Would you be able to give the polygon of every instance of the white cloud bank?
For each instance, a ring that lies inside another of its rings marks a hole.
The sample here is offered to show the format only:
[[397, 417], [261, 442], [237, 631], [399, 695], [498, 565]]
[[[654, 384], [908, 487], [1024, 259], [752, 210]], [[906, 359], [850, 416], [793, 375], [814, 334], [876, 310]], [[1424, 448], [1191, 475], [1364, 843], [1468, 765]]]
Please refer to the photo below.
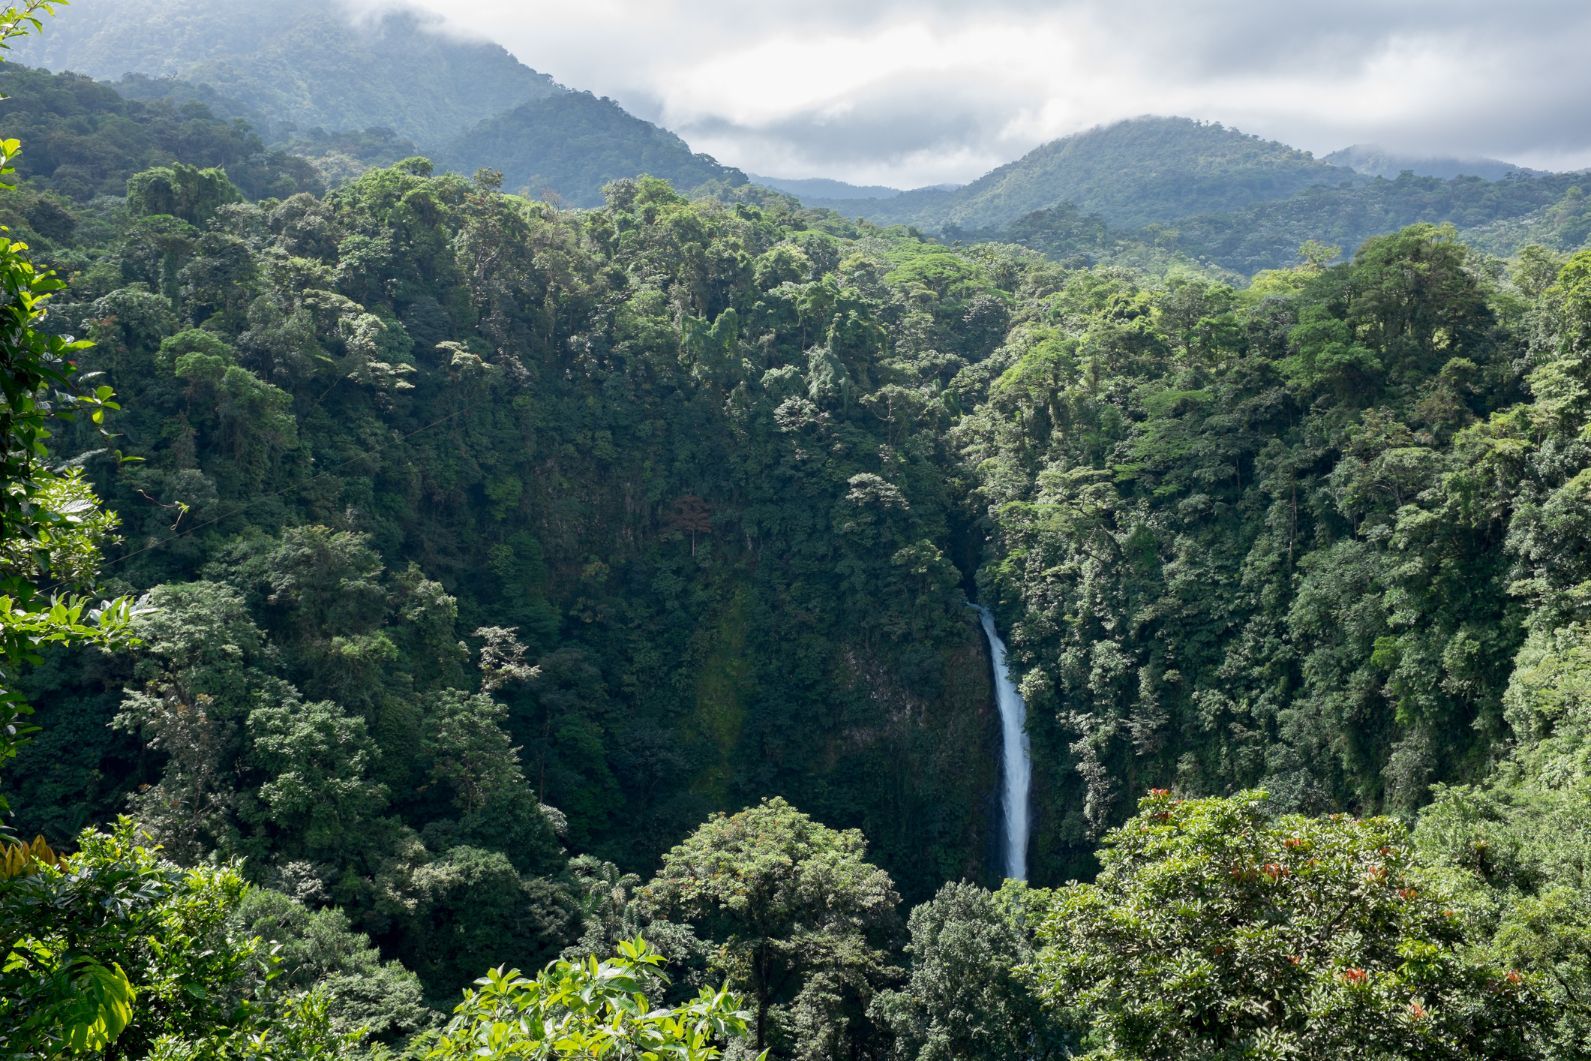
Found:
[[[1155, 112], [1215, 120], [1321, 153], [1355, 142], [1378, 142], [1401, 152], [1499, 157], [1545, 168], [1591, 167], [1591, 5], [1579, 0], [1336, 0], [1160, 0], [877, 0], [786, 2], [782, 0], [473, 0], [413, 0], [459, 32], [496, 40], [526, 63], [572, 86], [609, 96], [730, 164], [773, 176], [817, 176], [908, 186], [971, 179], [1051, 138], [1124, 117]], [[390, 0], [348, 0], [367, 10]]]

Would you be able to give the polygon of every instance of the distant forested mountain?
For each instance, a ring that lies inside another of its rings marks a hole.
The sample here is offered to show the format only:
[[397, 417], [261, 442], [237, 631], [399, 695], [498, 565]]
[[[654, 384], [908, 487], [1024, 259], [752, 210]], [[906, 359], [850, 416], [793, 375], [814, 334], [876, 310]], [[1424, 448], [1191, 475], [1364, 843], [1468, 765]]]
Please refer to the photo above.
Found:
[[955, 191], [927, 189], [910, 192], [869, 210], [868, 217], [936, 228], [984, 229], [1007, 224], [1033, 211], [1068, 203], [1118, 226], [1131, 227], [1288, 197], [1311, 186], [1351, 183], [1362, 179], [1351, 172], [1316, 160], [1307, 153], [1218, 125], [1181, 118], [1146, 117], [1098, 128], [1051, 142]]
[[[1500, 163], [1409, 159], [1366, 148], [1344, 149], [1325, 160], [1221, 126], [1179, 118], [1142, 118], [1054, 141], [960, 189], [920, 189], [877, 200], [796, 193], [808, 205], [883, 224], [904, 223], [957, 242], [1013, 242], [1069, 264], [1116, 263], [1157, 268], [1177, 259], [1243, 275], [1296, 262], [1301, 244], [1314, 240], [1350, 253], [1370, 237], [1421, 222], [1450, 223], [1496, 253], [1508, 254], [1531, 242], [1571, 250], [1585, 241], [1584, 206], [1574, 189], [1585, 182], [1585, 175], [1541, 174]], [[1388, 178], [1365, 176], [1354, 169], [1389, 170]]]
[[1444, 178], [1468, 176], [1494, 180], [1517, 174], [1534, 172], [1501, 160], [1486, 158], [1465, 158], [1421, 156], [1401, 153], [1373, 144], [1355, 144], [1326, 155], [1322, 161], [1351, 169], [1363, 175], [1393, 179], [1405, 171], [1420, 176]]
[[748, 183], [745, 175], [703, 154], [697, 154], [677, 135], [627, 113], [614, 100], [574, 91], [536, 101], [480, 123], [438, 153], [442, 165], [465, 174], [483, 168], [501, 171], [506, 189], [582, 207], [601, 205], [603, 186], [613, 180], [645, 174], [666, 179], [677, 188], [689, 191], [717, 181], [732, 187]]
[[371, 167], [426, 153], [460, 173], [488, 169], [503, 172], [505, 187], [579, 206], [596, 206], [607, 182], [649, 173], [690, 191], [707, 184], [744, 185], [744, 175], [692, 150], [680, 137], [629, 114], [613, 101], [567, 90], [494, 45], [466, 42], [433, 31], [421, 14], [399, 10], [353, 22], [310, 0], [255, 5], [203, 0], [171, 10], [123, 0], [84, 0], [54, 33], [28, 42], [22, 58], [55, 69], [68, 69], [115, 82], [115, 89], [141, 102], [166, 105], [170, 114], [199, 103], [215, 113], [245, 120], [268, 142], [310, 159], [323, 180], [336, 185]]
[[273, 0], [269, 3], [201, 0], [176, 5], [143, 3], [138, 0], [81, 0], [43, 36], [28, 40], [16, 53], [20, 61], [112, 81], [132, 73], [210, 86], [229, 112], [268, 122], [267, 135], [274, 138], [312, 129], [345, 130], [382, 126], [423, 144], [441, 143], [489, 115], [563, 91], [550, 77], [525, 66], [498, 45], [462, 41], [433, 31], [420, 15], [399, 11], [353, 23], [319, 0]]
[[754, 175], [747, 175], [754, 183], [804, 199], [837, 200], [855, 199], [862, 200], [890, 199], [903, 193], [901, 189], [878, 185], [860, 186], [837, 180], [822, 178], [783, 178]]

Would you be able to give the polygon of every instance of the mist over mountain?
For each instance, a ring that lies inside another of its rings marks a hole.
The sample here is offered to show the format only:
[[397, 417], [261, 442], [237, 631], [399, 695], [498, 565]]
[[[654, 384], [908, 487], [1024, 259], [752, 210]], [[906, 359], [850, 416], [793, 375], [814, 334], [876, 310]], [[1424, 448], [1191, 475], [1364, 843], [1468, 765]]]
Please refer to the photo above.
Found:
[[[263, 8], [206, 0], [168, 14], [125, 0], [83, 0], [96, 18], [63, 19], [61, 31], [26, 43], [34, 60], [116, 79], [121, 92], [139, 100], [204, 104], [212, 113], [244, 118], [270, 143], [312, 158], [323, 180], [348, 180], [363, 168], [418, 153], [467, 176], [482, 168], [503, 173], [504, 187], [584, 208], [598, 205], [606, 182], [650, 172], [685, 190], [740, 187], [747, 178], [609, 99], [565, 89], [497, 47], [440, 33], [427, 15], [389, 6], [357, 19], [304, 0]], [[1562, 210], [1529, 223], [1504, 223], [1550, 206], [1568, 189], [1563, 182], [1489, 190], [1461, 183], [1407, 184], [1394, 179], [1405, 170], [1435, 180], [1543, 177], [1496, 161], [1417, 158], [1362, 144], [1323, 158], [1213, 122], [1145, 116], [1054, 140], [964, 186], [901, 190], [814, 178], [758, 182], [815, 207], [882, 224], [906, 224], [959, 239], [1009, 240], [1073, 261], [1161, 261], [1178, 258], [1242, 272], [1288, 263], [1306, 238], [1352, 249], [1369, 236], [1423, 219], [1489, 227], [1493, 247], [1529, 230], [1558, 245], [1578, 229]], [[1080, 229], [1065, 217], [1093, 219]]]
[[203, 104], [214, 112], [245, 119], [270, 141], [323, 161], [325, 174], [340, 179], [356, 174], [359, 165], [394, 162], [405, 153], [424, 153], [467, 174], [483, 167], [503, 172], [506, 188], [553, 196], [570, 205], [597, 206], [606, 182], [649, 172], [689, 191], [708, 183], [745, 184], [744, 175], [694, 152], [676, 136], [625, 112], [616, 102], [569, 90], [517, 61], [499, 46], [460, 39], [440, 32], [433, 17], [395, 6], [360, 19], [312, 0], [255, 5], [203, 0], [168, 11], [128, 0], [84, 0], [78, 9], [93, 16], [61, 20], [61, 31], [27, 42], [26, 59], [56, 69], [71, 69], [115, 82], [127, 95], [144, 100]]
[[338, 5], [314, 0], [272, 0], [268, 3], [204, 0], [174, 4], [152, 4], [134, 0], [78, 0], [70, 12], [52, 21], [49, 32], [21, 43], [16, 56], [22, 62], [114, 81], [129, 73], [205, 85], [228, 110], [266, 123], [265, 134], [276, 139], [318, 128], [335, 132], [385, 126], [421, 144], [439, 144], [486, 117], [563, 91], [551, 78], [523, 65], [500, 46], [463, 40], [438, 32], [434, 17], [396, 8], [356, 22]]
[[1484, 158], [1425, 157], [1396, 152], [1375, 144], [1356, 144], [1330, 153], [1322, 159], [1327, 163], [1345, 167], [1368, 176], [1394, 179], [1404, 172], [1444, 179], [1465, 176], [1494, 180], [1517, 174], [1528, 174], [1536, 172], [1501, 160]]

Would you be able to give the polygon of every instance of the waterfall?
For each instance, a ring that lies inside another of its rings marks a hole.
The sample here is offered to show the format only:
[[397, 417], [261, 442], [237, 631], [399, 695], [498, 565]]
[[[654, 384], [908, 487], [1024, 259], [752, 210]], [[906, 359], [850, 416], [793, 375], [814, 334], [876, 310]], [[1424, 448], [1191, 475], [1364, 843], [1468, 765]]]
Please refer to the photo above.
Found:
[[1025, 704], [1009, 675], [1004, 644], [997, 632], [992, 614], [987, 608], [975, 605], [989, 645], [1002, 731], [1002, 802], [1005, 849], [1005, 877], [1025, 881], [1029, 835], [1029, 794], [1031, 778], [1031, 758], [1029, 740], [1025, 730]]

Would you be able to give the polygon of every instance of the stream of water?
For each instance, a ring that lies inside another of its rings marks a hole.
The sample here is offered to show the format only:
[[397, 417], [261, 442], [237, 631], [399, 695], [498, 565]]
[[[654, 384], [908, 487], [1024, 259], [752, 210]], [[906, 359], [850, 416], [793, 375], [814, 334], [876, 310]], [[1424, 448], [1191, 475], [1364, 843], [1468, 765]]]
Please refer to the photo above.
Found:
[[997, 631], [992, 613], [982, 606], [976, 606], [989, 645], [1002, 732], [1002, 806], [1004, 830], [1005, 877], [1025, 881], [1027, 872], [1027, 852], [1029, 840], [1029, 800], [1031, 780], [1031, 756], [1029, 742], [1025, 729], [1025, 704], [1010, 677], [1007, 667], [1005, 646]]

